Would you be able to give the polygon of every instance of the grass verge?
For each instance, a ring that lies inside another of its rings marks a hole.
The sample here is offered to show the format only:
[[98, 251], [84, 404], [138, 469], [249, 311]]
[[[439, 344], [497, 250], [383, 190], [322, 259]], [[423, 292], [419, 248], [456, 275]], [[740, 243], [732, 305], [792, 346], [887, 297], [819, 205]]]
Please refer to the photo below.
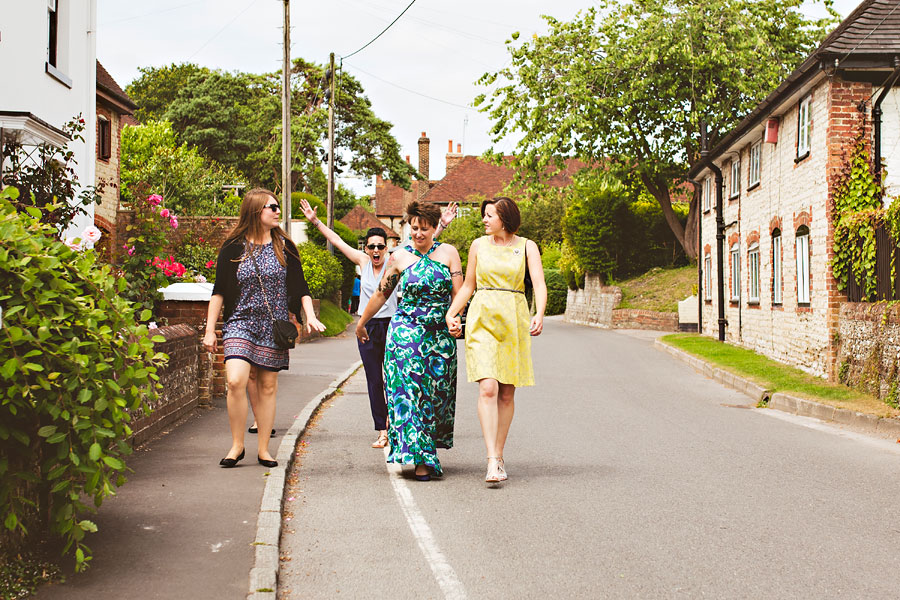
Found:
[[695, 264], [683, 267], [667, 269], [655, 268], [641, 275], [625, 281], [615, 283], [622, 291], [622, 300], [617, 308], [624, 308], [650, 310], [662, 312], [677, 312], [677, 303], [692, 294], [697, 282], [697, 268]]
[[335, 304], [327, 300], [321, 300], [319, 320], [327, 327], [322, 336], [329, 337], [338, 335], [344, 331], [349, 323], [353, 320], [353, 316], [343, 310]]
[[673, 334], [660, 338], [666, 343], [706, 360], [716, 366], [751, 380], [773, 392], [782, 392], [841, 408], [884, 417], [899, 417], [900, 412], [876, 398], [843, 385], [830, 383], [820, 378], [748, 350], [705, 336], [694, 334]]

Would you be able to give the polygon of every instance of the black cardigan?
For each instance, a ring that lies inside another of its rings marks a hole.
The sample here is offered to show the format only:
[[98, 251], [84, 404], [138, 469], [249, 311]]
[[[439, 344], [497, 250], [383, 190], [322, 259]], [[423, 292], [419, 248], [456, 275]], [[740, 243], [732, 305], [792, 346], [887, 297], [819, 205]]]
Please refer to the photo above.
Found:
[[[230, 318], [239, 297], [237, 274], [240, 259], [244, 252], [244, 240], [235, 240], [222, 246], [219, 253], [216, 266], [216, 280], [212, 294], [224, 296], [224, 321]], [[297, 316], [298, 320], [302, 320], [302, 297], [311, 295], [304, 276], [299, 254], [293, 243], [285, 240], [285, 254], [287, 270], [286, 282], [288, 303], [288, 310]]]

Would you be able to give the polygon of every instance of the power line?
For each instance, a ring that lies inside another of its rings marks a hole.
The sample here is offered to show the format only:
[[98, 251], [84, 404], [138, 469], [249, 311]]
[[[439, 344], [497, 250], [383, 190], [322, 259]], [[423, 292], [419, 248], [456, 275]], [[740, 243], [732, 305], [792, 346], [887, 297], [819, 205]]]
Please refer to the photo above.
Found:
[[467, 110], [471, 110], [472, 106], [465, 106], [430, 96], [422, 93], [399, 85], [384, 79], [360, 68], [356, 66], [350, 66], [350, 68], [354, 69], [387, 84], [407, 92], [438, 102]]
[[240, 17], [252, 7], [259, 0], [251, 0], [246, 7], [237, 14], [211, 37], [195, 52], [187, 60], [189, 61], [202, 51], [202, 50]]
[[191, 6], [204, 3], [206, 0], [196, 0], [198, 1], [191, 2], [168, 8], [139, 15], [117, 19], [112, 21], [104, 22], [102, 23], [103, 27], [124, 22], [143, 18], [177, 10]]
[[412, 0], [406, 8], [383, 30], [371, 40], [363, 46], [357, 50], [348, 55], [343, 56], [340, 58], [348, 58], [362, 51], [363, 50], [375, 41], [400, 19], [415, 2], [417, 0]]

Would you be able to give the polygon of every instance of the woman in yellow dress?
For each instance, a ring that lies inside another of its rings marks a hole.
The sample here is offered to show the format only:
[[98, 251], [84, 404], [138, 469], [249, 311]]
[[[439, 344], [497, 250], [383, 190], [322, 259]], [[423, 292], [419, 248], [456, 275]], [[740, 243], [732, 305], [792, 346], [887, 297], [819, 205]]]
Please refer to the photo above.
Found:
[[[516, 235], [521, 219], [518, 207], [514, 201], [503, 196], [482, 202], [481, 213], [486, 235], [473, 241], [469, 252], [465, 281], [446, 314], [446, 321], [451, 334], [458, 337], [462, 333], [460, 314], [474, 291], [475, 296], [468, 310], [466, 328], [466, 365], [468, 381], [479, 383], [478, 413], [486, 446], [488, 460], [486, 482], [494, 483], [508, 479], [502, 455], [514, 412], [515, 388], [534, 385], [530, 337], [539, 335], [542, 330], [547, 294], [539, 251], [536, 243]], [[536, 314], [531, 318], [525, 295], [525, 280], [526, 268], [533, 282]]]

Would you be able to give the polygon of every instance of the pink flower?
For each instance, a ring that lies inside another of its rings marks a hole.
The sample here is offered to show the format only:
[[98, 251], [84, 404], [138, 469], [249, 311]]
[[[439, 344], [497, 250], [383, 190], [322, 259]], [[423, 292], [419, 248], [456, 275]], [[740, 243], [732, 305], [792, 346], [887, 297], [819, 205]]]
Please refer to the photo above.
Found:
[[168, 208], [163, 208], [160, 213], [161, 218], [169, 218], [171, 214], [171, 213]]
[[196, 276], [195, 281], [199, 283], [203, 283], [207, 282], [207, 280], [202, 274]]
[[212, 268], [215, 264], [215, 260], [210, 260], [206, 263], [205, 267], [208, 268]]
[[81, 240], [77, 241], [75, 240], [79, 238], [70, 238], [64, 241], [67, 247], [74, 251], [79, 252], [82, 250]]
[[151, 205], [156, 206], [160, 204], [163, 200], [162, 196], [161, 196], [157, 194], [152, 194], [154, 195], [149, 196], [147, 200]]
[[86, 227], [82, 233], [82, 239], [83, 239], [92, 244], [96, 243], [102, 236], [101, 230], [95, 226], [91, 225], [91, 226]]
[[127, 251], [128, 255], [131, 256], [133, 255], [135, 251], [135, 247], [133, 246], [131, 246]]
[[173, 229], [177, 229], [179, 224], [177, 218], [173, 217], [170, 219], [170, 223]]

